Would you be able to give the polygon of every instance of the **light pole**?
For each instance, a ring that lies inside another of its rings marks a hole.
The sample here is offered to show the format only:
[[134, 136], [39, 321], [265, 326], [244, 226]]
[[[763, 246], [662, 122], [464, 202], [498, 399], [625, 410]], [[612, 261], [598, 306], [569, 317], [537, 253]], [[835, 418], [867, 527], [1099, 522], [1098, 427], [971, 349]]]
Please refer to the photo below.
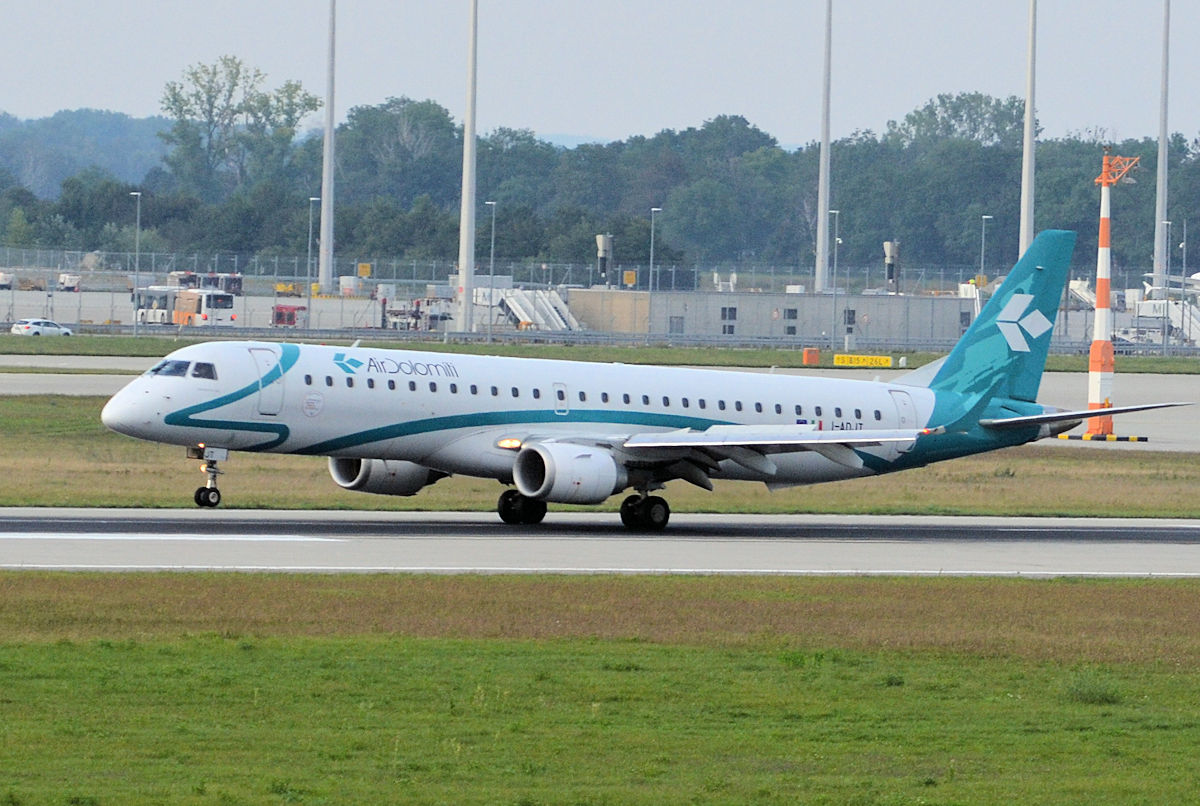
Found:
[[489, 261], [489, 283], [487, 333], [487, 342], [492, 343], [492, 331], [494, 315], [494, 266], [496, 201], [485, 201], [485, 205], [491, 207], [491, 227]]
[[1182, 259], [1181, 266], [1181, 310], [1183, 314], [1182, 322], [1186, 322], [1187, 328], [1184, 338], [1186, 342], [1191, 343], [1192, 318], [1188, 310], [1187, 282], [1188, 278], [1187, 269], [1187, 218], [1183, 222], [1183, 229], [1182, 240], [1179, 245]]
[[648, 287], [651, 292], [654, 290], [654, 257], [655, 235], [655, 219], [656, 213], [661, 212], [663, 208], [657, 207], [650, 208], [651, 218], [650, 246], [649, 267], [649, 278]]
[[832, 315], [830, 336], [831, 344], [831, 351], [836, 351], [837, 325], [837, 276], [839, 235], [840, 210], [831, 209], [827, 212], [833, 216], [834, 224], [832, 278]]
[[309, 215], [308, 234], [308, 245], [306, 267], [306, 322], [309, 330], [312, 326], [312, 299], [311, 295], [312, 283], [311, 273], [312, 267], [313, 217], [314, 219], [313, 204], [321, 201], [320, 197], [309, 197], [308, 211]]
[[987, 222], [993, 219], [993, 215], [981, 215], [981, 236], [980, 259], [980, 269], [979, 274], [984, 276], [985, 272], [986, 229]]
[[138, 314], [139, 294], [138, 289], [140, 285], [140, 212], [142, 191], [134, 191], [129, 194], [136, 199], [135, 240], [135, 267], [134, 290], [134, 335], [137, 336], [139, 332], [138, 321]]

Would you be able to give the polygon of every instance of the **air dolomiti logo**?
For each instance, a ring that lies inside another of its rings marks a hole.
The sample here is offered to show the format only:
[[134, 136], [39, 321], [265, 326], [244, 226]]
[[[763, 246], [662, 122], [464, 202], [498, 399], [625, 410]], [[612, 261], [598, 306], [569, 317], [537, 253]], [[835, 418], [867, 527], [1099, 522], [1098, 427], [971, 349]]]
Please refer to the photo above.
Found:
[[997, 318], [997, 325], [1011, 350], [1017, 352], [1030, 352], [1030, 347], [1025, 334], [1036, 340], [1052, 328], [1051, 322], [1036, 308], [1026, 314], [1033, 300], [1033, 294], [1014, 294]]
[[346, 358], [345, 353], [338, 352], [334, 355], [333, 362], [347, 374], [355, 374], [355, 370], [363, 365], [363, 362], [354, 358]]

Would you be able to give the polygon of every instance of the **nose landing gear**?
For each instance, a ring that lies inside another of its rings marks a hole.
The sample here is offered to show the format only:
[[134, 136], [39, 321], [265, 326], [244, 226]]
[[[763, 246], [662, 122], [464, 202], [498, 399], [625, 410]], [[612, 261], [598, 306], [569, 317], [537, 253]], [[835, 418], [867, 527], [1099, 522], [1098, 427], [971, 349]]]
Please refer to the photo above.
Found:
[[216, 508], [221, 503], [221, 494], [217, 486], [217, 477], [223, 473], [218, 466], [218, 461], [228, 459], [228, 449], [207, 447], [202, 444], [188, 449], [188, 459], [202, 459], [204, 463], [201, 468], [202, 472], [206, 473], [207, 479], [205, 486], [197, 488], [194, 494], [194, 501], [198, 507]]

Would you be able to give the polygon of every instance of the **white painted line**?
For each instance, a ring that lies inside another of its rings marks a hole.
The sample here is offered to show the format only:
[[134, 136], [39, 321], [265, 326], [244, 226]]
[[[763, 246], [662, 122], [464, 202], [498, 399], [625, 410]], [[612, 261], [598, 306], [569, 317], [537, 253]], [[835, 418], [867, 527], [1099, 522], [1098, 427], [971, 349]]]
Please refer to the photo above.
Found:
[[0, 533], [0, 540], [69, 541], [129, 542], [138, 541], [159, 543], [170, 542], [245, 542], [249, 543], [268, 542], [345, 542], [341, 539], [295, 535], [244, 536], [230, 535], [176, 534], [161, 535], [92, 533], [88, 532], [68, 533]]

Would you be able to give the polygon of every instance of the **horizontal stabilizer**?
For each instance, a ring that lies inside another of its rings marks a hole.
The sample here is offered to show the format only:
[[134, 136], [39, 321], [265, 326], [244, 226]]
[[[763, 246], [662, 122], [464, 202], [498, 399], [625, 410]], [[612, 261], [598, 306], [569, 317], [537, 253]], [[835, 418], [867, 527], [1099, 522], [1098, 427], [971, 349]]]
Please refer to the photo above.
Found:
[[1170, 402], [1074, 411], [1055, 411], [1042, 414], [994, 419], [980, 419], [979, 424], [984, 427], [997, 429], [1015, 428], [1069, 421], [1077, 421], [1099, 416], [1105, 416], [1161, 408], [1194, 405], [1190, 402]]

